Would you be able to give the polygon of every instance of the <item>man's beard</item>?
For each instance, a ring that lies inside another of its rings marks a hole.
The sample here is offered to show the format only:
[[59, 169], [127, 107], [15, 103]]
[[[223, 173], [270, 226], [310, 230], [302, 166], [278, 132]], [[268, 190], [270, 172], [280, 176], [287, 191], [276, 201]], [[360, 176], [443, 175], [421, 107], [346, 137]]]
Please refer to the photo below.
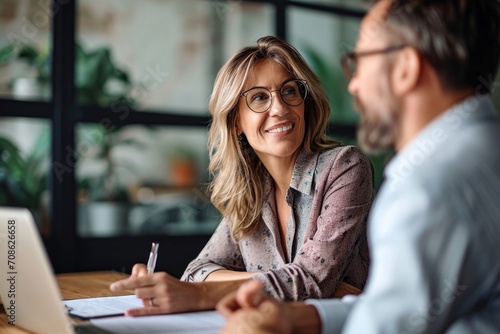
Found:
[[363, 105], [359, 98], [355, 95], [354, 100], [355, 107], [362, 116], [358, 125], [357, 135], [357, 139], [360, 146], [366, 153], [377, 153], [394, 148], [398, 134], [399, 108], [398, 103], [393, 99], [389, 98], [387, 105], [387, 110], [379, 110]]

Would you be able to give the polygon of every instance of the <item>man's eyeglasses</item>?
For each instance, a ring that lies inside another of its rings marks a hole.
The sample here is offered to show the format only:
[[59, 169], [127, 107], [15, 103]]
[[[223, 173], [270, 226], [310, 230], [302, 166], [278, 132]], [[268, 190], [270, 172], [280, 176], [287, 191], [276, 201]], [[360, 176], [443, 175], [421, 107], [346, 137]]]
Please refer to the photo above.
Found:
[[403, 49], [408, 45], [400, 45], [398, 46], [393, 46], [382, 49], [369, 51], [353, 52], [349, 52], [343, 55], [341, 61], [344, 73], [350, 79], [355, 75], [356, 71], [358, 58], [368, 56], [379, 54], [383, 54], [397, 51]]
[[254, 112], [261, 113], [268, 111], [274, 102], [272, 92], [278, 91], [281, 98], [284, 103], [290, 106], [297, 106], [304, 102], [308, 92], [307, 80], [292, 79], [283, 83], [279, 89], [274, 90], [270, 90], [264, 87], [254, 87], [240, 94], [240, 97], [245, 97], [247, 106]]

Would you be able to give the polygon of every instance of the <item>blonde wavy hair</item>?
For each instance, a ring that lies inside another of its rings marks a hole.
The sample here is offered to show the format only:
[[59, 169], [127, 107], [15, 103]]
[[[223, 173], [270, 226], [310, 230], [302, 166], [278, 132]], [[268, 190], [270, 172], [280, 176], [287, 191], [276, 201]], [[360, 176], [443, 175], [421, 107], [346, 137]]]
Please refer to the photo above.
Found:
[[308, 154], [340, 145], [340, 142], [331, 139], [326, 134], [330, 111], [328, 98], [318, 78], [309, 67], [301, 55], [294, 47], [277, 37], [267, 36], [259, 39], [255, 45], [243, 48], [229, 59], [217, 74], [209, 104], [209, 110], [212, 116], [208, 137], [208, 146], [210, 158], [209, 170], [212, 180], [208, 187], [212, 202], [227, 220], [234, 240], [238, 241], [254, 232], [262, 221], [261, 212], [264, 200], [263, 187], [266, 170], [246, 140], [238, 140], [237, 132], [238, 102], [248, 76], [254, 65], [262, 60], [272, 60], [281, 66], [294, 78], [307, 80], [308, 93], [304, 103], [306, 129], [302, 146]]

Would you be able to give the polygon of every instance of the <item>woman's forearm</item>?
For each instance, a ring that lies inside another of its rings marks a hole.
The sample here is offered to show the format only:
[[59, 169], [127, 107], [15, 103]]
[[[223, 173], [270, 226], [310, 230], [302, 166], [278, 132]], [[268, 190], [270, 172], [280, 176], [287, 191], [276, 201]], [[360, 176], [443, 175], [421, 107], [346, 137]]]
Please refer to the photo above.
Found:
[[206, 277], [205, 282], [214, 281], [224, 281], [243, 280], [247, 280], [251, 278], [251, 276], [255, 274], [254, 272], [233, 271], [229, 270], [218, 270], [211, 273]]
[[198, 300], [199, 305], [198, 305], [197, 309], [213, 309], [218, 302], [226, 295], [237, 290], [243, 283], [249, 280], [254, 273], [225, 270], [217, 270], [208, 275], [204, 282], [195, 283], [200, 289], [200, 297]]

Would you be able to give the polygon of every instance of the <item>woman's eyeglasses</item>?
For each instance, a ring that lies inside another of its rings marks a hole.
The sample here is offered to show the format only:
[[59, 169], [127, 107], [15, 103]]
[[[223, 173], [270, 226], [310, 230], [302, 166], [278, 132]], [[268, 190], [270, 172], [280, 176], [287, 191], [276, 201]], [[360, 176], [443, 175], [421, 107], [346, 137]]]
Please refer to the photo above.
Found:
[[272, 92], [278, 91], [281, 98], [284, 103], [290, 106], [297, 106], [304, 102], [308, 92], [307, 80], [294, 79], [284, 82], [280, 88], [275, 90], [270, 90], [264, 87], [254, 87], [240, 94], [240, 96], [245, 98], [247, 106], [254, 112], [261, 113], [268, 111], [274, 102]]

